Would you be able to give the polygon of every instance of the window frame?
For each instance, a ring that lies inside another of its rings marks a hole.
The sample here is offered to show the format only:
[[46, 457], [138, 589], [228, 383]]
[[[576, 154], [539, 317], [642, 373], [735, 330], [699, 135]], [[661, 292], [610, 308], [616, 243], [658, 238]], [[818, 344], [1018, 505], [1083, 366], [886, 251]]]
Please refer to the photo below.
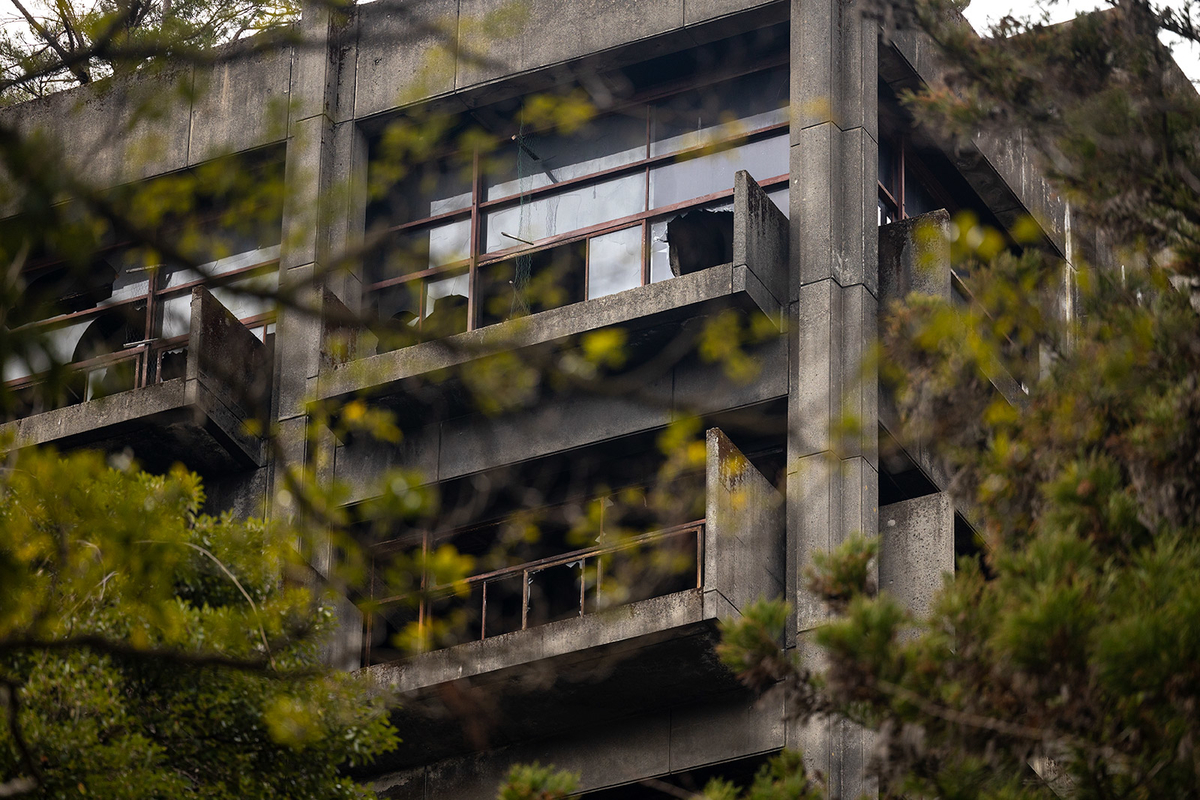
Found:
[[[646, 123], [642, 157], [634, 161], [543, 186], [486, 200], [487, 179], [478, 150], [471, 154], [470, 203], [462, 208], [378, 228], [378, 235], [385, 238], [416, 234], [449, 223], [469, 222], [468, 257], [398, 275], [392, 275], [376, 280], [364, 274], [363, 292], [367, 307], [375, 307], [377, 294], [406, 285], [417, 285], [415, 312], [418, 318], [413, 331], [424, 331], [427, 317], [427, 287], [432, 280], [467, 273], [467, 332], [491, 325], [483, 321], [481, 269], [521, 256], [533, 255], [559, 247], [638, 227], [642, 246], [640, 286], [651, 284], [651, 227], [656, 223], [691, 209], [732, 201], [733, 187], [664, 206], [650, 208], [650, 183], [653, 170], [666, 164], [682, 162], [789, 134], [790, 120], [767, 124], [751, 130], [732, 133], [723, 132], [718, 137], [674, 152], [650, 155], [654, 140], [652, 103], [686, 92], [785, 66], [789, 61], [784, 53], [746, 65], [708, 74], [701, 83], [692, 78], [675, 80], [606, 111], [603, 116], [637, 110]], [[519, 244], [486, 253], [485, 215], [549, 195], [637, 174], [643, 175], [642, 211], [551, 236], [529, 244]], [[764, 190], [771, 191], [790, 186], [790, 170], [757, 181]], [[584, 247], [583, 300], [593, 299], [587, 294], [591, 276], [590, 248]], [[435, 158], [445, 158], [453, 153], [439, 152]], [[387, 250], [386, 241], [378, 246]]]

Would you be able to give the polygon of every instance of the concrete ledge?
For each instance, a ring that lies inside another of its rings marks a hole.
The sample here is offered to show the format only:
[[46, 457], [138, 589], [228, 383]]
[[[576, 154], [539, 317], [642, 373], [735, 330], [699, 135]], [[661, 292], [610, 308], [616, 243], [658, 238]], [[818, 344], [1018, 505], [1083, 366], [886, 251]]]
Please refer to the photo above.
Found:
[[385, 394], [399, 389], [405, 380], [461, 365], [492, 354], [544, 345], [556, 345], [588, 332], [618, 325], [630, 329], [644, 329], [694, 316], [716, 308], [732, 305], [779, 318], [780, 306], [746, 266], [727, 264], [684, 276], [539, 313], [519, 319], [347, 363], [323, 371], [318, 379], [317, 400], [346, 399], [360, 393]]
[[582, 617], [419, 656], [401, 664], [371, 667], [359, 674], [403, 692], [402, 706], [392, 717], [406, 746], [374, 766], [380, 770], [396, 770], [471, 751], [497, 747], [578, 728], [581, 720], [593, 725], [617, 719], [633, 708], [651, 710], [738, 688], [736, 677], [717, 660], [714, 648], [718, 638], [715, 620], [706, 617], [700, 591], [689, 590]]
[[703, 599], [699, 590], [688, 590], [570, 619], [538, 626], [415, 656], [405, 661], [371, 666], [363, 670], [376, 682], [402, 693], [412, 693], [449, 681], [480, 676], [599, 647], [618, 648], [629, 645], [644, 637], [686, 627], [705, 620]]

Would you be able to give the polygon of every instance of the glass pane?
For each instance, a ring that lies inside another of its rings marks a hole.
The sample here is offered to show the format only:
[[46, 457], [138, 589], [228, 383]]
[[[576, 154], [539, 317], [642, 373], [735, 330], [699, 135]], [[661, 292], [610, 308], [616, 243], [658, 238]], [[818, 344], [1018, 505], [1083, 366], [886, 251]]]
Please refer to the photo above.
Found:
[[[780, 67], [727, 81], [680, 94], [656, 103], [652, 111], [652, 130], [651, 155], [655, 156], [679, 151], [788, 121], [789, 86], [787, 68]], [[783, 174], [785, 168], [773, 174]]]
[[786, 183], [783, 187], [771, 190], [767, 192], [768, 196], [785, 217], [790, 217], [790, 188]]
[[634, 227], [594, 237], [588, 243], [588, 288], [587, 295], [589, 299], [612, 294], [642, 285], [642, 226]]
[[429, 601], [428, 634], [428, 645], [434, 649], [481, 639], [482, 584], [476, 583], [465, 588], [465, 596], [454, 593], [434, 598]]
[[912, 170], [906, 170], [903, 205], [905, 216], [911, 217], [923, 214], [941, 207], [938, 202], [920, 179], [916, 176]]
[[650, 177], [650, 208], [658, 208], [684, 202], [716, 192], [732, 190], [734, 173], [746, 169], [754, 179], [760, 181], [788, 173], [789, 155], [788, 136], [784, 134], [697, 158], [669, 163], [652, 170]]
[[529, 135], [508, 144], [489, 159], [487, 199], [493, 200], [598, 172], [640, 160], [646, 156], [646, 134], [645, 109], [634, 109], [628, 114], [615, 114], [597, 118], [571, 134], [550, 133]]
[[645, 180], [643, 175], [635, 174], [620, 178], [604, 181], [545, 197], [541, 197], [488, 214], [486, 218], [486, 252], [493, 252], [514, 247], [632, 215], [645, 209]]
[[878, 147], [878, 182], [895, 197], [899, 194], [896, 184], [896, 178], [898, 174], [898, 155], [895, 143], [887, 139], [882, 139]]
[[673, 277], [670, 267], [669, 258], [669, 245], [667, 241], [667, 226], [669, 220], [664, 219], [651, 224], [650, 233], [650, 282], [655, 283]]
[[190, 316], [191, 296], [188, 292], [167, 298], [163, 304], [162, 338], [170, 338], [187, 334], [190, 329]]
[[[414, 221], [470, 207], [472, 194], [472, 158], [467, 156], [440, 159], [416, 166], [411, 157], [405, 157], [402, 164], [389, 162], [375, 153], [370, 168], [371, 188], [380, 199], [372, 203], [368, 211], [368, 228], [375, 224], [394, 225]], [[399, 170], [406, 173], [396, 181], [396, 174]]]
[[422, 333], [435, 337], [441, 337], [462, 332], [467, 330], [468, 310], [469, 274], [464, 273], [452, 277], [429, 280], [426, 284], [425, 295], [425, 320], [422, 326]]
[[[278, 271], [273, 269], [263, 274], [241, 279], [222, 287], [216, 287], [211, 290], [214, 297], [236, 318], [243, 320], [266, 313], [274, 309], [274, 301], [269, 295], [278, 288]], [[247, 294], [247, 291], [261, 292], [267, 295]]]
[[419, 325], [421, 294], [423, 290], [423, 282], [418, 280], [393, 285], [371, 293], [370, 300], [374, 308], [376, 317], [382, 320], [390, 320], [415, 329]]
[[581, 241], [519, 256], [480, 268], [481, 325], [487, 325], [584, 300], [585, 242]]
[[469, 258], [471, 224], [469, 218], [408, 233], [394, 235], [367, 257], [367, 280], [370, 284], [461, 261]]
[[95, 399], [135, 388], [137, 358], [129, 358], [99, 368], [87, 370], [87, 382], [85, 400]]
[[247, 250], [224, 258], [201, 265], [199, 270], [168, 266], [162, 288], [169, 289], [206, 278], [218, 276], [260, 264], [278, 260], [280, 249], [279, 244], [267, 247]]

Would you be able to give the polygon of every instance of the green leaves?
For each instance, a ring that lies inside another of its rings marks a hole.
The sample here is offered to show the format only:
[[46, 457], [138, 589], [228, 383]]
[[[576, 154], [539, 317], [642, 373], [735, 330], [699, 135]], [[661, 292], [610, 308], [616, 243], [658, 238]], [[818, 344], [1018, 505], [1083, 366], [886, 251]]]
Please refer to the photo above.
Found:
[[357, 788], [338, 774], [341, 763], [362, 764], [397, 744], [381, 694], [346, 674], [327, 674], [318, 656], [331, 619], [320, 595], [283, 581], [284, 568], [294, 557], [295, 532], [250, 521], [202, 516], [203, 489], [197, 476], [180, 469], [153, 477], [124, 465], [116, 469], [94, 452], [68, 455], [29, 449], [13, 455], [0, 487], [0, 568], [6, 589], [0, 596], [0, 679], [14, 687], [20, 707], [16, 728], [0, 729], [0, 775], [29, 774], [16, 737], [19, 733], [37, 765], [38, 796], [84, 793], [110, 797], [357, 796]]

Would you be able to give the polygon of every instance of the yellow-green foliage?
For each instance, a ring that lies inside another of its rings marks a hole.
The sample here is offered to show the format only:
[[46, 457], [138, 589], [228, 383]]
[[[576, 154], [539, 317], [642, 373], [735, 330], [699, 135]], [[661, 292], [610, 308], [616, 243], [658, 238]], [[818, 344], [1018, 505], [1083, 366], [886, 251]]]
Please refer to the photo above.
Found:
[[309, 589], [286, 579], [295, 533], [253, 521], [202, 515], [204, 496], [199, 477], [178, 468], [166, 476], [152, 476], [90, 452], [63, 456], [50, 451], [26, 450], [9, 457], [0, 482], [0, 682], [10, 690], [0, 700], [18, 704], [17, 722], [27, 755], [10, 727], [0, 728], [0, 777], [36, 779], [35, 796], [94, 795], [109, 797], [358, 797], [360, 789], [337, 772], [340, 765], [362, 764], [397, 744], [380, 699], [363, 684], [321, 668], [318, 645], [333, 621], [331, 610]]

